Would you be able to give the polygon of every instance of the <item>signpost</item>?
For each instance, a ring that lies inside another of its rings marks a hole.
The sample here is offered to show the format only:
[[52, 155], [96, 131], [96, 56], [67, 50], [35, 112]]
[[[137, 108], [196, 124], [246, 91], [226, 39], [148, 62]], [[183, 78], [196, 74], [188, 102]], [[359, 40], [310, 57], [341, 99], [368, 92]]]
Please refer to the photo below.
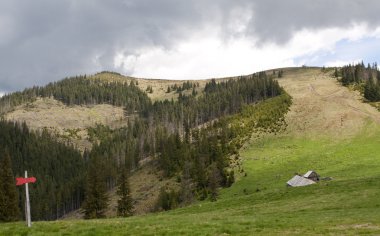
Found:
[[31, 218], [30, 209], [29, 192], [28, 183], [35, 183], [37, 178], [33, 177], [28, 178], [27, 173], [27, 171], [25, 171], [25, 178], [20, 177], [16, 178], [16, 184], [17, 186], [25, 184], [26, 200], [26, 216], [27, 226], [30, 227], [31, 227]]

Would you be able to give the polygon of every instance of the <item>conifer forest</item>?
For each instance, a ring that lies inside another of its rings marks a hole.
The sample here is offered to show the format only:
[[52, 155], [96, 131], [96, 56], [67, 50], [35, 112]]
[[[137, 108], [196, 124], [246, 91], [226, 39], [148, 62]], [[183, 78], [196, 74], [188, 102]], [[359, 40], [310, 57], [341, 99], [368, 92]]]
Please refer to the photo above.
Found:
[[[175, 90], [178, 95], [177, 100], [152, 101], [147, 94], [136, 86], [137, 81], [125, 82], [106, 82], [99, 80], [90, 80], [85, 76], [78, 76], [3, 96], [0, 100], [1, 113], [4, 113], [21, 104], [34, 101], [37, 97], [52, 97], [68, 105], [80, 105], [107, 104], [124, 107], [125, 115], [134, 115], [134, 119], [128, 121], [127, 125], [114, 129], [101, 125], [91, 128], [93, 147], [89, 150], [79, 151], [74, 146], [60, 142], [46, 130], [34, 131], [29, 129], [25, 123], [18, 123], [1, 120], [0, 125], [0, 144], [2, 167], [1, 183], [12, 181], [17, 176], [22, 176], [25, 169], [37, 177], [37, 182], [31, 185], [32, 218], [36, 220], [55, 220], [74, 210], [82, 209], [85, 218], [102, 218], [108, 203], [107, 192], [115, 188], [120, 199], [118, 203], [118, 216], [131, 216], [133, 207], [133, 200], [130, 195], [128, 179], [131, 173], [138, 169], [142, 160], [151, 159], [163, 172], [166, 179], [177, 175], [182, 187], [178, 189], [161, 189], [156, 210], [167, 210], [186, 205], [195, 200], [217, 200], [218, 188], [231, 186], [234, 181], [234, 171], [230, 166], [230, 157], [236, 155], [243, 142], [249, 135], [249, 130], [260, 128], [276, 131], [276, 122], [281, 122], [291, 102], [290, 98], [273, 78], [264, 72], [254, 74], [222, 81], [211, 80], [206, 84], [202, 93], [181, 94], [183, 91], [197, 87], [195, 83], [185, 82], [181, 87], [168, 87], [168, 90]], [[10, 185], [1, 186], [2, 195], [13, 201], [1, 199], [2, 222], [21, 219], [24, 206], [24, 189]], [[239, 118], [244, 114], [257, 115], [256, 123], [246, 124], [243, 129]], [[269, 107], [265, 101], [276, 97]]]

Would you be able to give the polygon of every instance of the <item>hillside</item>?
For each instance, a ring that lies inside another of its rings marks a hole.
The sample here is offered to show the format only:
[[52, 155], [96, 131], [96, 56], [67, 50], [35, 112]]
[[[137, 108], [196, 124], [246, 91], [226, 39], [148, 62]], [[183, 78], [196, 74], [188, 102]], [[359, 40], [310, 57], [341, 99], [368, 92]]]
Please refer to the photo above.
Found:
[[[127, 125], [128, 120], [133, 119], [133, 115], [125, 116], [123, 107], [108, 104], [72, 105], [69, 106], [51, 97], [38, 97], [37, 99], [20, 104], [4, 114], [6, 120], [21, 122], [26, 122], [29, 127], [35, 130], [41, 130], [46, 129], [59, 137], [62, 141], [71, 143], [83, 152], [86, 148], [91, 150], [92, 144], [89, 140], [88, 131], [88, 127], [94, 127], [99, 124], [116, 128]], [[137, 85], [142, 91], [146, 91], [148, 86], [152, 86], [152, 92], [146, 94], [154, 101], [177, 99], [180, 94], [174, 90], [167, 94], [167, 87], [180, 86], [187, 81], [160, 80], [136, 78], [121, 75], [117, 73], [107, 72], [102, 72], [88, 77], [89, 80], [100, 81], [106, 83], [110, 83], [114, 82], [122, 84], [137, 81]], [[197, 93], [201, 94], [208, 80], [192, 81], [200, 85], [196, 89]], [[183, 94], [190, 94], [192, 90], [184, 90]], [[227, 79], [219, 79], [222, 81]]]
[[[132, 181], [142, 179], [151, 181], [142, 181], [137, 186], [133, 182], [131, 192], [134, 208], [133, 214], [143, 214], [155, 210], [176, 208], [181, 204], [188, 204], [194, 199], [205, 200], [219, 187], [228, 187], [234, 182], [234, 172], [229, 165], [229, 156], [236, 153], [245, 138], [250, 135], [250, 130], [257, 128], [279, 130], [283, 121], [283, 117], [290, 103], [290, 98], [273, 78], [275, 74], [267, 75], [264, 71], [234, 79], [210, 80], [204, 82], [204, 88], [198, 83], [186, 81], [181, 84], [173, 84], [168, 88], [177, 99], [152, 101], [143, 90], [138, 87], [139, 81], [113, 73], [105, 72], [91, 76], [79, 76], [71, 77], [39, 87], [28, 88], [22, 91], [10, 94], [0, 99], [0, 109], [4, 118], [11, 122], [1, 121], [5, 128], [0, 137], [8, 141], [0, 144], [4, 150], [11, 150], [10, 155], [17, 156], [17, 163], [12, 168], [16, 174], [27, 168], [32, 173], [50, 177], [52, 169], [43, 166], [57, 166], [67, 158], [59, 159], [54, 155], [52, 160], [40, 157], [48, 152], [39, 146], [35, 147], [22, 135], [35, 137], [34, 142], [42, 142], [46, 139], [57, 139], [72, 151], [81, 150], [81, 157], [75, 157], [84, 169], [78, 173], [64, 165], [59, 173], [54, 173], [53, 181], [42, 181], [33, 186], [39, 190], [32, 198], [40, 199], [45, 191], [52, 197], [39, 207], [32, 209], [32, 215], [38, 220], [50, 220], [62, 217], [77, 218], [86, 206], [86, 202], [90, 198], [92, 189], [97, 196], [93, 200], [104, 199], [101, 210], [89, 209], [100, 215], [83, 216], [87, 218], [110, 216], [115, 216], [116, 206], [115, 188], [119, 182], [120, 172], [127, 171]], [[236, 121], [234, 126], [228, 126], [242, 112], [255, 114], [256, 118], [245, 124]], [[186, 199], [180, 195], [189, 185], [178, 186], [182, 178], [190, 181], [192, 186]], [[62, 186], [61, 171], [74, 177], [74, 183]], [[170, 199], [170, 204], [160, 200], [165, 198], [166, 194]], [[149, 86], [147, 93], [154, 94], [153, 87]], [[13, 121], [26, 122], [20, 126]], [[32, 157], [28, 154], [32, 151], [37, 153]], [[99, 198], [99, 191], [105, 197]], [[109, 205], [107, 198], [108, 194], [110, 198]], [[13, 138], [14, 133], [20, 135]], [[59, 193], [53, 190], [59, 188]], [[33, 129], [30, 133], [28, 126]], [[184, 176], [186, 170], [189, 174]]]
[[[122, 75], [117, 73], [107, 72], [101, 72], [89, 77], [91, 79], [96, 80], [98, 79], [107, 82], [116, 82], [125, 83], [125, 82], [129, 83], [132, 81], [137, 81], [137, 86], [143, 91], [147, 91], [147, 87], [152, 87], [152, 92], [148, 92], [147, 94], [153, 101], [162, 100], [168, 99], [169, 100], [178, 98], [178, 93], [175, 91], [167, 92], [167, 88], [175, 85], [182, 86], [185, 81], [183, 80], [170, 80], [142, 78], [136, 78]], [[196, 91], [200, 93], [205, 86], [208, 80], [192, 80], [191, 82], [200, 84], [196, 89]], [[218, 81], [223, 81], [229, 78], [222, 78]], [[192, 91], [191, 90], [186, 92], [188, 93]]]
[[[166, 212], [128, 218], [120, 218], [101, 220], [74, 220], [51, 222], [35, 222], [31, 229], [27, 229], [20, 223], [3, 224], [0, 228], [0, 234], [26, 234], [37, 235], [43, 233], [78, 235], [131, 234], [158, 235], [272, 235], [337, 235], [380, 234], [380, 148], [380, 112], [370, 105], [363, 103], [359, 94], [339, 85], [333, 77], [333, 71], [323, 72], [317, 68], [284, 68], [284, 77], [278, 81], [293, 98], [292, 106], [286, 116], [287, 127], [286, 132], [256, 136], [240, 150], [243, 172], [238, 176], [235, 184], [221, 191], [218, 201], [214, 202], [203, 201], [184, 208]], [[323, 177], [331, 177], [330, 181], [323, 181], [311, 186], [296, 188], [285, 187], [285, 183], [296, 173], [303, 173], [311, 169], [316, 171]]]
[[323, 72], [317, 68], [315, 69], [292, 69], [288, 71], [285, 70], [285, 77], [279, 80], [280, 85], [293, 97], [293, 105], [287, 116], [287, 122], [289, 125], [287, 132], [297, 135], [305, 135], [311, 137], [326, 136], [334, 138], [348, 138], [355, 135], [362, 130], [365, 125], [370, 121], [380, 124], [379, 112], [373, 107], [363, 102], [361, 95], [356, 91], [352, 91], [347, 88], [340, 85], [332, 75], [332, 71], [328, 72]]

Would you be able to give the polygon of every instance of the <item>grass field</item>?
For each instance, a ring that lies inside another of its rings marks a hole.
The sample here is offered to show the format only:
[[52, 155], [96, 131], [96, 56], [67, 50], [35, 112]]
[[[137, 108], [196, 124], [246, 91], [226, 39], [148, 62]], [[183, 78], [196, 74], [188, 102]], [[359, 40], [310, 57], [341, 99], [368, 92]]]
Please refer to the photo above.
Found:
[[[231, 188], [223, 190], [217, 202], [200, 202], [188, 207], [168, 212], [121, 219], [90, 220], [46, 222], [35, 222], [30, 230], [21, 223], [0, 224], [0, 235], [42, 235], [46, 234], [79, 235], [129, 234], [136, 235], [176, 235], [180, 234], [195, 235], [293, 235], [297, 234], [310, 235], [335, 234], [339, 235], [380, 234], [380, 131], [377, 125], [372, 123], [367, 125], [363, 131], [350, 140], [332, 140], [328, 138], [309, 139], [287, 136], [272, 136], [249, 144], [241, 153], [244, 161], [243, 165], [247, 176], [243, 175]], [[302, 173], [314, 168], [322, 177], [332, 177], [331, 181], [323, 181], [311, 186], [296, 188], [289, 188], [284, 185], [296, 172]]]

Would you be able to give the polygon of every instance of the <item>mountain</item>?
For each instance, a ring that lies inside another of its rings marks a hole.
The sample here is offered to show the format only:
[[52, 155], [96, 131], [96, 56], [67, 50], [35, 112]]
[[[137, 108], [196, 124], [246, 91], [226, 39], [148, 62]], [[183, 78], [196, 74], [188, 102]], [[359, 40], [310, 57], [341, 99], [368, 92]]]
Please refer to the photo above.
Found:
[[[51, 144], [52, 148], [60, 143], [66, 144], [69, 150], [80, 150], [83, 157], [75, 160], [82, 166], [79, 170], [60, 164], [61, 169], [59, 173], [52, 172], [49, 168], [39, 168], [38, 162], [48, 166], [58, 165], [59, 161], [67, 162], [66, 157], [59, 160], [59, 152], [52, 152], [56, 155], [52, 160], [41, 156], [48, 151], [37, 146], [37, 153], [30, 158], [31, 147], [28, 140], [19, 145], [15, 142], [3, 143], [4, 149], [10, 149], [18, 158], [13, 168], [16, 174], [22, 173], [23, 169], [31, 169], [30, 174], [38, 172], [38, 176], [48, 176], [54, 180], [48, 185], [44, 178], [34, 186], [38, 189], [44, 189], [34, 195], [35, 199], [41, 198], [44, 190], [51, 196], [44, 206], [32, 209], [32, 214], [35, 218], [43, 220], [56, 219], [81, 206], [88, 198], [92, 188], [98, 188], [89, 176], [97, 176], [104, 191], [114, 191], [117, 184], [118, 174], [123, 167], [127, 168], [133, 180], [142, 173], [145, 180], [153, 172], [152, 182], [144, 182], [136, 188], [132, 183], [132, 194], [135, 200], [135, 214], [143, 213], [163, 209], [171, 209], [188, 201], [180, 198], [181, 190], [178, 183], [185, 171], [190, 172], [186, 178], [192, 182], [191, 199], [205, 200], [212, 193], [209, 184], [212, 173], [217, 177], [215, 186], [231, 186], [234, 172], [229, 167], [228, 157], [241, 146], [243, 136], [247, 136], [247, 132], [240, 131], [238, 127], [228, 127], [228, 119], [232, 119], [234, 114], [247, 110], [246, 105], [253, 104], [279, 96], [278, 103], [287, 102], [289, 99], [273, 78], [275, 74], [268, 75], [264, 72], [240, 77], [206, 81], [149, 81], [151, 85], [142, 90], [139, 86], [145, 87], [147, 80], [125, 77], [116, 73], [104, 72], [91, 76], [77, 76], [69, 78], [40, 87], [35, 87], [7, 95], [0, 99], [1, 108], [5, 120], [20, 122], [15, 125], [3, 121], [4, 125], [10, 127], [9, 131], [3, 133], [4, 139], [13, 132], [18, 132], [21, 139], [25, 136], [34, 136], [33, 142], [42, 143], [45, 138], [58, 140], [57, 144]], [[287, 106], [274, 113], [274, 118], [265, 118], [265, 123], [252, 124], [251, 129], [260, 127], [265, 128], [278, 119], [286, 112]], [[66, 184], [60, 175], [63, 170], [75, 177], [75, 184]], [[170, 195], [170, 206], [160, 206], [158, 202], [166, 194]], [[111, 207], [106, 215], [111, 216], [116, 214], [111, 202]], [[263, 116], [272, 110], [262, 111]], [[52, 191], [56, 188], [64, 188], [59, 191]], [[164, 98], [159, 96], [165, 90]], [[211, 174], [211, 166], [216, 166]], [[151, 168], [149, 174], [144, 170]], [[91, 173], [91, 169], [99, 173]], [[262, 109], [257, 105], [256, 110]]]
[[[113, 128], [121, 127], [127, 124], [128, 120], [133, 119], [133, 115], [124, 116], [124, 107], [120, 105], [116, 106], [102, 102], [85, 105], [81, 104], [73, 104], [69, 105], [65, 104], [63, 99], [58, 99], [51, 96], [38, 96], [27, 88], [23, 93], [19, 92], [11, 95], [14, 104], [9, 108], [10, 103], [6, 97], [1, 99], [2, 103], [0, 109], [5, 110], [5, 107], [9, 107], [3, 114], [4, 119], [20, 122], [26, 122], [31, 129], [36, 130], [40, 130], [47, 129], [62, 140], [71, 143], [83, 152], [86, 148], [90, 149], [92, 145], [89, 139], [87, 128], [94, 127], [99, 124], [109, 126]], [[104, 83], [129, 84], [134, 81], [136, 85], [142, 92], [146, 92], [148, 87], [152, 87], [152, 93], [145, 93], [152, 101], [177, 99], [179, 94], [176, 90], [187, 81], [152, 80], [148, 79], [140, 79], [124, 76], [117, 73], [107, 72], [102, 72], [94, 75], [86, 77], [86, 81], [94, 81], [99, 82], [100, 86]], [[192, 83], [199, 85], [195, 89], [197, 93], [201, 93], [208, 80], [192, 81]], [[168, 87], [173, 87], [177, 88], [168, 93]], [[192, 93], [192, 90], [188, 89], [181, 92], [186, 93]]]
[[[196, 143], [195, 147], [186, 148], [185, 144], [178, 142], [180, 148], [166, 149], [176, 145], [175, 136], [162, 139], [160, 143], [165, 147], [159, 150], [155, 165], [146, 165], [163, 172], [160, 176], [165, 190], [176, 192], [184, 184], [195, 181], [185, 182], [186, 169], [168, 161], [176, 157], [168, 155], [169, 159], [163, 158], [162, 153], [187, 153], [183, 150], [195, 151], [197, 157], [212, 157], [221, 151], [224, 143], [228, 143], [224, 152], [229, 161], [228, 171], [234, 170], [235, 183], [220, 190], [216, 201], [206, 200], [198, 200], [187, 206], [166, 212], [135, 217], [100, 220], [81, 220], [75, 219], [52, 222], [36, 222], [31, 230], [21, 227], [20, 223], [11, 223], [0, 229], [0, 234], [50, 233], [83, 235], [89, 232], [96, 234], [160, 234], [194, 234], [199, 235], [214, 234], [253, 235], [303, 234], [310, 235], [331, 234], [335, 235], [380, 234], [380, 202], [378, 197], [380, 193], [379, 161], [380, 151], [378, 147], [380, 140], [380, 113], [376, 108], [365, 102], [359, 91], [342, 86], [335, 76], [333, 68], [281, 68], [283, 76], [277, 79], [278, 83], [291, 98], [291, 103], [285, 93], [252, 102], [245, 98], [245, 104], [235, 111], [227, 106], [220, 110], [210, 110], [211, 117], [198, 123], [187, 122], [191, 130], [204, 127], [208, 143], [196, 142], [198, 136], [192, 131], [189, 144]], [[314, 170], [321, 176], [322, 180], [310, 186], [293, 188], [286, 187], [286, 182], [293, 177], [295, 173], [305, 173], [309, 170]], [[179, 140], [186, 139], [186, 131], [178, 128], [175, 116], [171, 117], [166, 113], [156, 119], [151, 118], [149, 122], [161, 124], [168, 130], [179, 130]], [[234, 88], [235, 84], [221, 83], [223, 87], [217, 86], [218, 80], [209, 82], [195, 95], [200, 97], [207, 93], [223, 92], [225, 87]], [[123, 136], [108, 141], [106, 128], [100, 126], [91, 131], [97, 139], [108, 146], [128, 138]], [[204, 171], [193, 173], [193, 177], [200, 178], [204, 174], [212, 177], [213, 163]], [[174, 103], [156, 103], [156, 111], [161, 111], [159, 107], [176, 111]], [[131, 188], [139, 188], [148, 194], [150, 189], [163, 189], [153, 184], [145, 189], [142, 181]], [[155, 170], [142, 167], [140, 171], [147, 171], [152, 177]], [[265, 76], [277, 77], [279, 69], [273, 76], [273, 71], [267, 71]], [[144, 126], [136, 126], [133, 130], [141, 130], [144, 134]], [[178, 93], [178, 101], [185, 103], [184, 99]], [[242, 101], [233, 96], [228, 101]], [[198, 165], [192, 171], [201, 169], [203, 165]], [[184, 109], [184, 113], [192, 117], [188, 110]], [[198, 198], [203, 191], [196, 191]], [[218, 106], [217, 100], [212, 100], [214, 105]], [[203, 110], [209, 107], [202, 105]], [[166, 167], [171, 165], [175, 170]], [[191, 154], [187, 158], [192, 161]], [[186, 103], [189, 107], [193, 103]]]

